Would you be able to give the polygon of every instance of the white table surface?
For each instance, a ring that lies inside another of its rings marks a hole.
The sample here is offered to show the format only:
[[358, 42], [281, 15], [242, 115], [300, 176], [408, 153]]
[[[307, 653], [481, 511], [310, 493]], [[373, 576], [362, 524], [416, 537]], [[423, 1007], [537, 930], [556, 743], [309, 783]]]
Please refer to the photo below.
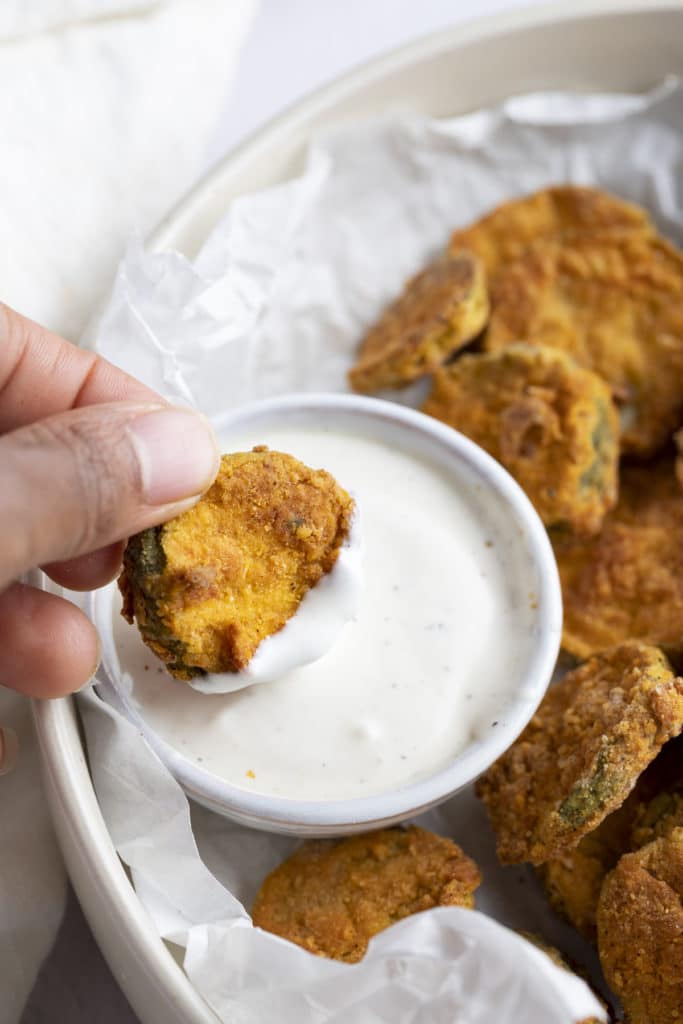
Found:
[[[529, 0], [263, 0], [242, 55], [239, 70], [205, 158], [207, 169], [254, 130], [311, 90], [378, 54], [453, 23], [529, 5]], [[66, 914], [51, 955], [44, 964], [25, 1009], [21, 1024], [106, 1024], [136, 1024], [136, 1018], [110, 974], [98, 950], [73, 893], [69, 895]]]

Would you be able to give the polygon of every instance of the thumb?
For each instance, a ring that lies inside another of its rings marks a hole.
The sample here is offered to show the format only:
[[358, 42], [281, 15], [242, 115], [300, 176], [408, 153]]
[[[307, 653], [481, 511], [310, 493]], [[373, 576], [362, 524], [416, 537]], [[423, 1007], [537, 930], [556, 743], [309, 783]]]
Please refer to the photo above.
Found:
[[167, 519], [193, 504], [212, 482], [218, 470], [219, 456], [214, 437], [207, 420], [188, 410], [152, 404], [121, 402], [80, 408], [44, 419], [0, 437], [0, 588], [31, 567], [88, 553]]

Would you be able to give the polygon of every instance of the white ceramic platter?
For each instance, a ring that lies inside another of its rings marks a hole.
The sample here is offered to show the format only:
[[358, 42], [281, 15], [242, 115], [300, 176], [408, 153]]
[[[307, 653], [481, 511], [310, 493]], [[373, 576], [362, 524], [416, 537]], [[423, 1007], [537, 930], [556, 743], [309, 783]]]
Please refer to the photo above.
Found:
[[[300, 169], [306, 141], [318, 128], [380, 113], [411, 110], [434, 116], [455, 115], [534, 89], [639, 91], [658, 82], [664, 72], [683, 73], [683, 0], [575, 0], [493, 17], [426, 38], [369, 64], [317, 92], [266, 127], [230, 155], [164, 220], [150, 241], [153, 248], [176, 247], [191, 257], [234, 197], [282, 181]], [[44, 764], [46, 788], [63, 853], [75, 888], [98, 941], [116, 977], [143, 1024], [215, 1024], [217, 1018], [197, 994], [158, 935], [133, 890], [108, 836], [92, 787], [74, 705], [70, 699], [36, 704], [34, 711]]]

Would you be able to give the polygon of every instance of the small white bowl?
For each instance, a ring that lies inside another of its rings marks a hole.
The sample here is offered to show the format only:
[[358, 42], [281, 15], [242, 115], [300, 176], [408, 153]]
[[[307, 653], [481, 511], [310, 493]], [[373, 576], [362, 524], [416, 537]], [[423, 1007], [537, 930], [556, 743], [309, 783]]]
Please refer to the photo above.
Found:
[[[495, 512], [496, 545], [509, 552], [514, 544], [516, 557], [506, 561], [516, 566], [519, 578], [513, 581], [520, 594], [534, 593], [536, 600], [526, 657], [522, 659], [499, 718], [442, 769], [427, 778], [378, 795], [330, 801], [292, 799], [256, 794], [235, 786], [197, 765], [159, 736], [142, 715], [119, 678], [111, 621], [111, 592], [99, 592], [92, 597], [91, 612], [103, 637], [103, 671], [97, 691], [135, 724], [190, 797], [208, 807], [243, 824], [275, 832], [302, 835], [340, 834], [387, 826], [413, 816], [441, 802], [478, 777], [518, 736], [536, 709], [549, 683], [559, 650], [562, 621], [560, 585], [554, 558], [545, 530], [532, 505], [512, 477], [483, 450], [447, 426], [416, 411], [391, 402], [344, 394], [308, 394], [272, 399], [239, 408], [218, 419], [214, 424], [219, 435], [259, 432], [267, 439], [268, 427], [305, 426], [314, 431], [325, 425], [379, 440], [416, 456], [428, 458], [462, 487], [478, 488], [479, 498]], [[197, 701], [205, 699], [200, 693], [192, 694]]]

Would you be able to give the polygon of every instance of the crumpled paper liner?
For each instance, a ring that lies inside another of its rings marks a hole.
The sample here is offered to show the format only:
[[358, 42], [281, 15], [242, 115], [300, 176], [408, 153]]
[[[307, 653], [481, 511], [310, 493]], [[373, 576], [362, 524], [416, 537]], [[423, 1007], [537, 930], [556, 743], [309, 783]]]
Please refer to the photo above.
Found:
[[[254, 398], [296, 390], [347, 390], [345, 375], [361, 333], [413, 272], [446, 244], [450, 231], [514, 195], [564, 180], [602, 186], [648, 207], [661, 230], [675, 241], [683, 239], [683, 87], [671, 78], [645, 96], [535, 95], [514, 98], [500, 107], [447, 121], [397, 117], [349, 127], [315, 140], [300, 178], [233, 203], [192, 263], [178, 253], [149, 253], [134, 239], [119, 270], [109, 303], [90, 333], [89, 342], [98, 351], [179, 403], [195, 405], [209, 416]], [[347, 965], [321, 959], [251, 926], [246, 910], [262, 877], [295, 847], [295, 840], [247, 830], [188, 803], [182, 792], [132, 726], [90, 692], [81, 698], [94, 782], [113, 840], [162, 936], [185, 947], [185, 970], [222, 1020], [250, 1024], [274, 1018], [285, 1024], [360, 1022], [395, 1024], [435, 1021], [565, 1024], [604, 1014], [585, 986], [512, 932], [476, 912], [445, 907], [408, 918], [375, 938], [361, 964]], [[511, 927], [536, 931], [586, 965], [595, 983], [601, 983], [595, 957], [573, 931], [552, 916], [529, 869], [500, 867], [483, 809], [468, 789], [419, 821], [454, 837], [483, 868], [484, 880], [477, 906]], [[392, 397], [411, 402], [420, 392], [420, 385]]]

